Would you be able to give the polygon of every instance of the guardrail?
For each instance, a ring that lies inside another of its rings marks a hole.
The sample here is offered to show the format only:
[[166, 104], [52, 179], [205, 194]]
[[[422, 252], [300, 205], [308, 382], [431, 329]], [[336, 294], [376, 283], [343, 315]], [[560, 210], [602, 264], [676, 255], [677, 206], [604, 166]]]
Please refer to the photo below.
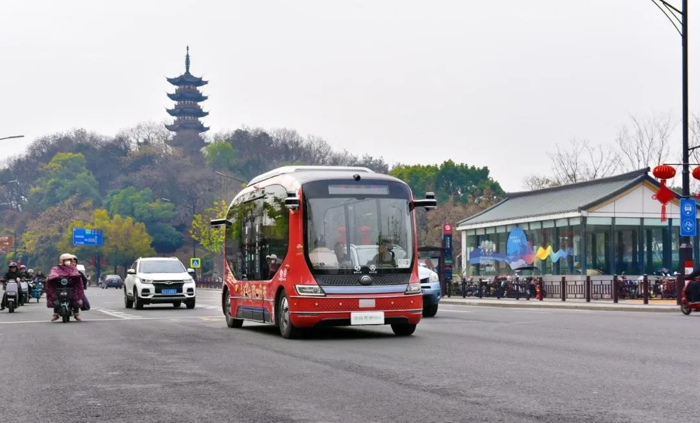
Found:
[[583, 276], [568, 276], [518, 277], [511, 279], [502, 278], [488, 279], [480, 278], [478, 282], [468, 283], [464, 281], [452, 284], [449, 289], [448, 296], [453, 295], [465, 297], [470, 296], [482, 298], [486, 297], [523, 299], [530, 300], [559, 299], [563, 301], [570, 299], [584, 300], [588, 302], [595, 301], [611, 301], [615, 303], [622, 299], [640, 299], [645, 304], [657, 299], [676, 299], [676, 286], [678, 282], [676, 278], [642, 275], [629, 278], [615, 275]]

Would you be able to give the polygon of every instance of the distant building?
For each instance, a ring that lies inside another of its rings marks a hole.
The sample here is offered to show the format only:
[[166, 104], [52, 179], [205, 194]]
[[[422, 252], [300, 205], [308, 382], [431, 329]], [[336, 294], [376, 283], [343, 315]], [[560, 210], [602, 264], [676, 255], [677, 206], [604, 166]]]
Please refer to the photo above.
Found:
[[[504, 200], [483, 212], [460, 221], [457, 226], [462, 235], [462, 265], [469, 276], [512, 274], [512, 269], [524, 266], [536, 266], [543, 274], [560, 275], [625, 274], [629, 275], [652, 274], [662, 268], [676, 270], [680, 269], [679, 254], [680, 211], [677, 197], [668, 204], [668, 220], [661, 221], [661, 204], [653, 198], [659, 187], [659, 183], [648, 175], [648, 169], [596, 180], [527, 192], [508, 194]], [[693, 246], [696, 263], [700, 258], [699, 237], [694, 237]]]
[[209, 83], [200, 77], [193, 76], [190, 72], [190, 58], [188, 45], [185, 63], [185, 73], [174, 78], [166, 78], [168, 82], [176, 87], [175, 93], [167, 94], [170, 99], [176, 102], [175, 107], [166, 111], [175, 118], [174, 123], [165, 126], [169, 130], [175, 133], [172, 143], [173, 146], [181, 148], [187, 152], [192, 153], [199, 152], [206, 145], [200, 134], [209, 130], [199, 119], [208, 116], [208, 112], [203, 111], [199, 103], [206, 100], [207, 96], [202, 95], [198, 88]]

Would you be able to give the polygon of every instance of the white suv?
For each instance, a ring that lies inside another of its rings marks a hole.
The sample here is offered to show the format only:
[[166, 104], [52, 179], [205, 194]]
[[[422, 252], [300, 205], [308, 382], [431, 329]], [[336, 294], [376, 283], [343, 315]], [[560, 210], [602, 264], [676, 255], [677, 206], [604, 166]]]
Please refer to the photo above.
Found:
[[188, 309], [195, 309], [196, 293], [195, 283], [191, 275], [192, 269], [186, 269], [178, 258], [139, 258], [127, 272], [127, 276], [124, 285], [124, 302], [126, 308], [142, 309], [145, 304], [171, 303], [177, 308], [184, 302]]

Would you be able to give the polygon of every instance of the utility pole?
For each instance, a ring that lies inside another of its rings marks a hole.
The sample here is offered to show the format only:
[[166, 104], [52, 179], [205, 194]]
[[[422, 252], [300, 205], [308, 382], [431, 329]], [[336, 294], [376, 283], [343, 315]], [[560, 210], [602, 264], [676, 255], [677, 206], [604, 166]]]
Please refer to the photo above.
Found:
[[[691, 198], [690, 189], [690, 182], [689, 157], [690, 151], [700, 148], [700, 146], [689, 147], [689, 105], [688, 82], [688, 46], [689, 42], [688, 31], [688, 0], [681, 0], [681, 10], [675, 7], [665, 0], [651, 0], [670, 21], [680, 35], [682, 42], [682, 124], [683, 128], [682, 135], [682, 198]], [[679, 274], [685, 276], [687, 267], [693, 268], [693, 237], [681, 236], [679, 240]], [[677, 304], [681, 305], [683, 284], [680, 283], [685, 279], [680, 276], [677, 280], [678, 286], [676, 290]]]

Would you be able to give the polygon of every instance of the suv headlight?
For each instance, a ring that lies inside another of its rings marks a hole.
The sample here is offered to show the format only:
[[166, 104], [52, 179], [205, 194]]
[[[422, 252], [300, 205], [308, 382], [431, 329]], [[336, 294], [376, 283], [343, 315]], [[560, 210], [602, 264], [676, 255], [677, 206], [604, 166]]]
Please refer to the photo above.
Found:
[[143, 279], [141, 279], [141, 282], [145, 284], [153, 284], [153, 280]]
[[409, 283], [405, 292], [407, 294], [417, 294], [422, 292], [422, 288], [420, 284], [418, 283]]
[[439, 282], [439, 278], [437, 274], [438, 273], [432, 272], [428, 278], [430, 283], [434, 283]]
[[194, 283], [194, 280], [191, 278], [186, 278], [188, 279], [184, 279], [183, 282], [184, 283]]
[[304, 296], [325, 296], [325, 294], [321, 287], [317, 285], [295, 285], [296, 290], [299, 295]]

